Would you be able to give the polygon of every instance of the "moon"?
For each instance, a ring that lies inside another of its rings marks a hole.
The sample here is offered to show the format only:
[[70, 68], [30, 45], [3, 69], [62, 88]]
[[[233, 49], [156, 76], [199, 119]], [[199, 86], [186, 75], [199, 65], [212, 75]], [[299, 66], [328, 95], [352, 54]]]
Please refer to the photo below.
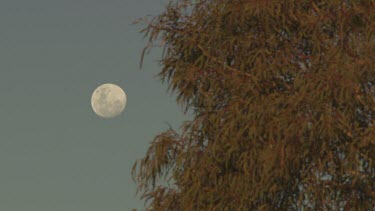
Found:
[[91, 105], [94, 112], [99, 116], [105, 118], [112, 118], [117, 116], [121, 114], [125, 108], [127, 102], [127, 98], [125, 92], [118, 86], [114, 84], [106, 83], [108, 84], [103, 84], [96, 88], [93, 93], [91, 99]]

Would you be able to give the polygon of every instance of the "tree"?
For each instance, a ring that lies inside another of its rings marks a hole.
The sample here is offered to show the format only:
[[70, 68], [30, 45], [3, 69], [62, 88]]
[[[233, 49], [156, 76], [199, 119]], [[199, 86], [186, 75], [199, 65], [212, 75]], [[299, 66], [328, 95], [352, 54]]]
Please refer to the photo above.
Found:
[[[135, 162], [132, 172], [133, 178], [139, 185], [137, 192], [142, 191], [142, 199], [149, 203], [147, 210], [337, 210], [373, 210], [375, 206], [375, 16], [375, 0], [238, 0], [185, 0], [169, 3], [164, 12], [150, 21], [146, 19], [139, 21], [148, 24], [141, 32], [150, 39], [142, 54], [141, 65], [146, 50], [150, 50], [158, 39], [164, 48], [159, 76], [163, 82], [168, 81], [170, 90], [178, 92], [177, 103], [194, 112], [194, 119], [181, 125], [183, 132], [179, 134], [171, 128], [155, 137], [145, 157], [139, 162]], [[159, 185], [163, 181], [173, 181], [172, 185]]]

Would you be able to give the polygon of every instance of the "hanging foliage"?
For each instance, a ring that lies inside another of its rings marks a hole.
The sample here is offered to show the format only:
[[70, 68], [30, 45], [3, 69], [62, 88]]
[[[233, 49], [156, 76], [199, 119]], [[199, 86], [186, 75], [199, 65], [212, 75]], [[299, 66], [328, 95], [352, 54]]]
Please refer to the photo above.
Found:
[[[141, 64], [145, 53], [157, 41], [164, 49], [159, 77], [170, 84], [168, 90], [177, 92], [177, 103], [194, 112], [194, 119], [182, 125], [183, 133], [179, 134], [171, 128], [154, 139], [144, 158], [134, 164], [132, 174], [147, 204], [147, 210], [329, 210], [375, 210], [375, 0], [180, 0], [169, 4], [164, 12], [151, 20], [143, 19], [139, 21], [148, 25], [141, 31], [149, 38], [149, 44], [142, 53]], [[161, 185], [163, 179], [169, 181], [172, 185]]]

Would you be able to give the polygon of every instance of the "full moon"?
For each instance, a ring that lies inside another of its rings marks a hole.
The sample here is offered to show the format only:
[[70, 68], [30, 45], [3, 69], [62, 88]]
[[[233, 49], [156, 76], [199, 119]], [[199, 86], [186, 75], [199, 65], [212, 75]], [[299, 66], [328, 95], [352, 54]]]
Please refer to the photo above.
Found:
[[107, 83], [109, 84], [104, 84], [96, 88], [92, 95], [91, 100], [91, 104], [92, 108], [97, 115], [104, 118], [112, 118], [117, 116], [121, 114], [123, 111], [126, 105], [127, 99], [125, 92], [118, 86], [114, 84], [111, 84]]

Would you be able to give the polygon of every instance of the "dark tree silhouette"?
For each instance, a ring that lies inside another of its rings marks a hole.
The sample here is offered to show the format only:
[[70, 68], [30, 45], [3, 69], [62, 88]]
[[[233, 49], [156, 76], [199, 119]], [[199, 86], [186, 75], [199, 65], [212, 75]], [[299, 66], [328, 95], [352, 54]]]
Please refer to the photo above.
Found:
[[[179, 134], [171, 128], [155, 137], [143, 160], [135, 162], [132, 172], [134, 181], [138, 183], [137, 194], [141, 191], [148, 210], [205, 210], [375, 210], [375, 4], [375, 0], [184, 0], [170, 3], [164, 12], [151, 20], [143, 19], [139, 21], [148, 24], [141, 32], [150, 39], [142, 54], [141, 65], [146, 50], [150, 50], [158, 40], [164, 48], [161, 61], [162, 69], [159, 75], [163, 82], [167, 80], [170, 90], [178, 92], [177, 103], [193, 111], [194, 119], [182, 125], [183, 132]], [[161, 185], [161, 181], [170, 181], [170, 185]]]

